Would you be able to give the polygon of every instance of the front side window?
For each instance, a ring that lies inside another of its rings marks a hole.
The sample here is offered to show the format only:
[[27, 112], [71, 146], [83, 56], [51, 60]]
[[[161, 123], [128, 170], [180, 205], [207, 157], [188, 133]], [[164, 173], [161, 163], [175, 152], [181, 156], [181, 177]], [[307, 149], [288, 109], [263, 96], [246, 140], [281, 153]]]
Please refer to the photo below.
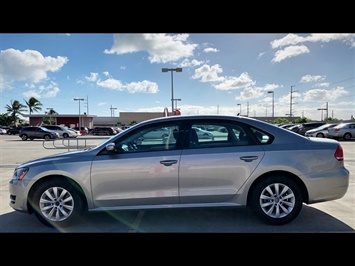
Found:
[[177, 149], [177, 141], [179, 136], [180, 126], [175, 123], [173, 124], [161, 124], [152, 126], [148, 126], [143, 128], [138, 129], [128, 136], [124, 136], [124, 138], [120, 138], [116, 140], [115, 145], [115, 153], [138, 152], [160, 151], [167, 150], [172, 150]]

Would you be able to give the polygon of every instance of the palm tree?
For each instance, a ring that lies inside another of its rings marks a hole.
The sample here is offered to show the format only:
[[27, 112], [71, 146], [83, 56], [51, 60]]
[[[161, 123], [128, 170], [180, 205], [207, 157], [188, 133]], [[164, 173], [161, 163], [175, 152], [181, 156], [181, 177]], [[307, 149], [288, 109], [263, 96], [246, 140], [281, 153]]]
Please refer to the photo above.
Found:
[[[50, 115], [50, 118], [48, 119], [49, 118], [44, 118], [43, 121], [44, 123], [52, 125], [52, 118], [51, 116], [57, 114], [58, 114], [53, 108], [49, 108], [51, 109], [47, 112], [47, 111], [44, 113]], [[56, 124], [56, 120], [54, 117], [54, 121], [55, 123], [53, 124]]]
[[34, 97], [32, 97], [28, 100], [30, 101], [25, 101], [29, 109], [30, 114], [31, 116], [32, 112], [38, 112], [42, 110], [43, 109], [39, 106], [42, 106], [42, 103]]
[[19, 119], [18, 114], [23, 115], [23, 112], [27, 111], [26, 106], [22, 104], [17, 100], [13, 100], [15, 101], [11, 101], [11, 105], [8, 105], [8, 103], [5, 107], [7, 110], [7, 115], [8, 113], [11, 117], [11, 121], [12, 119], [13, 124], [16, 124], [17, 120]]

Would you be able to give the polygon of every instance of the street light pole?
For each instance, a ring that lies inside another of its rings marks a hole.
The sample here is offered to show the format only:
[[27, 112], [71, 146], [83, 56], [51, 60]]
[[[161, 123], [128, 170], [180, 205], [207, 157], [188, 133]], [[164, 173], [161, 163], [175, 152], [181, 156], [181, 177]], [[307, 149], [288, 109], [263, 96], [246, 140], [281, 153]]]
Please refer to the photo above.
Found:
[[268, 91], [268, 93], [272, 93], [273, 96], [272, 101], [272, 117], [274, 117], [274, 91]]
[[79, 132], [81, 129], [81, 118], [80, 105], [80, 101], [84, 101], [84, 99], [82, 98], [74, 98], [74, 101], [79, 101]]
[[241, 115], [241, 104], [237, 104], [237, 106], [240, 106], [240, 110], [239, 115]]
[[173, 116], [174, 114], [174, 99], [173, 82], [173, 71], [180, 72], [182, 72], [182, 68], [162, 68], [162, 72], [166, 72], [170, 71], [171, 73], [171, 110]]

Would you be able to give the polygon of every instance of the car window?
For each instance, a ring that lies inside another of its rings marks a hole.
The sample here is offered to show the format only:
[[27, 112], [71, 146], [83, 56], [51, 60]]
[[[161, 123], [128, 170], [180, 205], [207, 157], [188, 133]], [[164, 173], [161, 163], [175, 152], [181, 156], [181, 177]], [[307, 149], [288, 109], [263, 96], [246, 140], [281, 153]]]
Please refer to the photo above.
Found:
[[175, 124], [155, 126], [146, 127], [137, 131], [133, 131], [133, 133], [127, 136], [118, 139], [115, 143], [115, 152], [118, 153], [146, 152], [154, 151], [173, 150], [177, 149], [177, 141], [179, 137], [180, 126], [175, 123]]
[[197, 124], [192, 124], [189, 135], [188, 148], [206, 148], [219, 147], [240, 146], [262, 144], [267, 144], [271, 143], [273, 138], [269, 135], [255, 128], [248, 128], [241, 124], [232, 124], [228, 123], [224, 124], [212, 124], [209, 121], [206, 125], [200, 122]]

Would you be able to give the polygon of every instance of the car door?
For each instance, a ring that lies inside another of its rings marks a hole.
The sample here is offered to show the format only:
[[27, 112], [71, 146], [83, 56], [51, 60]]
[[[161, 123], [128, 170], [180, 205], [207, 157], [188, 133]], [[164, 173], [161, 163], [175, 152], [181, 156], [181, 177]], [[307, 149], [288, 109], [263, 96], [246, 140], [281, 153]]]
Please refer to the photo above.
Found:
[[[106, 207], [106, 208], [124, 205], [128, 206], [139, 205], [175, 204], [179, 203], [178, 182], [179, 164], [182, 150], [177, 148], [177, 142], [172, 133], [167, 140], [161, 136], [160, 139], [149, 140], [145, 141], [141, 136], [150, 131], [156, 130], [156, 127], [148, 127], [143, 130], [140, 129], [115, 139], [113, 142], [115, 149], [111, 154], [104, 149], [95, 157], [92, 163], [91, 174], [91, 179], [93, 200], [96, 207]], [[179, 124], [160, 125], [159, 127], [169, 127], [171, 131], [179, 129]]]
[[[184, 204], [225, 202], [232, 199], [260, 162], [264, 155], [264, 151], [262, 147], [246, 128], [241, 125], [229, 123], [223, 124], [218, 123], [214, 124], [210, 120], [206, 125], [213, 125], [213, 127], [219, 129], [224, 128], [227, 130], [211, 131], [214, 135], [213, 139], [199, 139], [197, 144], [193, 141], [189, 141], [195, 137], [190, 137], [188, 142], [184, 144], [187, 146], [182, 152], [180, 161], [179, 180], [179, 185], [180, 201]], [[200, 126], [204, 122], [198, 122]], [[196, 127], [193, 123], [191, 126]]]

